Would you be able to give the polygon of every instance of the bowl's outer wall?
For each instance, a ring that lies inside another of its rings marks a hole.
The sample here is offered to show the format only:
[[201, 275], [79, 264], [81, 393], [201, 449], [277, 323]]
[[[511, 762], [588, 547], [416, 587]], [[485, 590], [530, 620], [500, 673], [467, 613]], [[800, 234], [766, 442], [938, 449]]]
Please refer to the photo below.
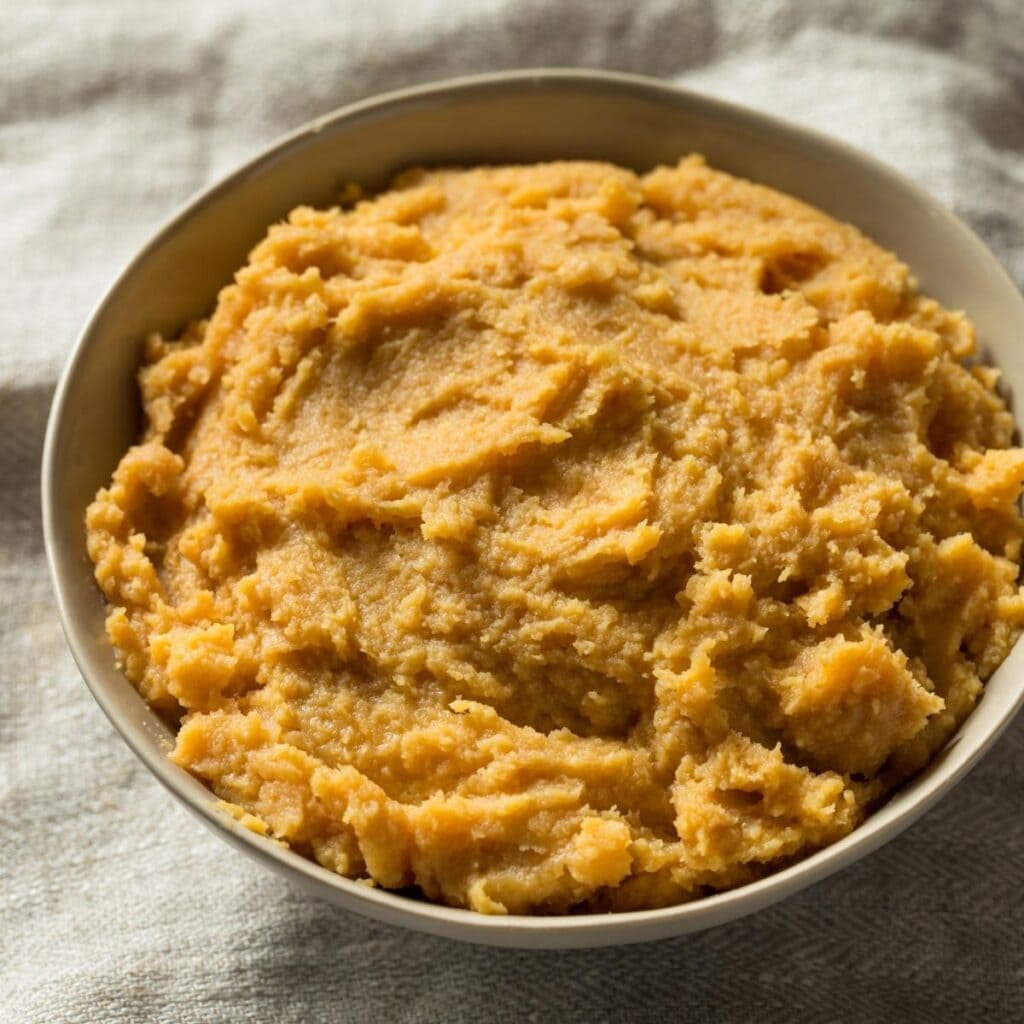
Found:
[[299, 204], [332, 205], [343, 184], [352, 180], [371, 190], [384, 186], [392, 173], [410, 165], [494, 163], [578, 158], [606, 160], [643, 170], [693, 152], [703, 153], [711, 164], [796, 195], [860, 229], [907, 261], [925, 291], [949, 306], [968, 310], [988, 356], [1001, 368], [1010, 394], [1024, 385], [1024, 303], [1013, 284], [978, 240], [936, 202], [884, 166], [838, 143], [752, 112], [644, 79], [600, 73], [552, 72], [487, 76], [408, 91], [346, 109], [298, 132], [190, 204], [133, 261], [98, 306], [76, 347], [55, 397], [44, 456], [43, 513], [47, 546], [68, 641], [91, 690], [130, 745], [168, 787], [220, 833], [330, 899], [379, 918], [447, 935], [504, 945], [583, 946], [665, 937], [721, 923], [782, 897], [869, 851], [904, 827], [965, 772], [1020, 705], [1024, 652], [1020, 644], [988, 684], [980, 706], [935, 763], [850, 837], [791, 868], [754, 885], [679, 908], [605, 918], [488, 918], [411, 901], [358, 886], [242, 830], [213, 809], [207, 789], [165, 759], [170, 734], [118, 671], [103, 629], [104, 608], [85, 548], [84, 509], [140, 431], [136, 377], [143, 338], [151, 331], [173, 332], [206, 313], [267, 226]]

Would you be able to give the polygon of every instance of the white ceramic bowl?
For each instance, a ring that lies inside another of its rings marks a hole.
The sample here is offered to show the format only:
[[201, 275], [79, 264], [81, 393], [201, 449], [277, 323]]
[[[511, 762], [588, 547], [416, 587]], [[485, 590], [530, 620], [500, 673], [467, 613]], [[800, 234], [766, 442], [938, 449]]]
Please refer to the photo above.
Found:
[[644, 170], [692, 151], [704, 152], [711, 164], [795, 195], [856, 226], [907, 261], [924, 289], [949, 307], [966, 309], [979, 330], [986, 356], [1002, 369], [1010, 393], [1024, 389], [1024, 300], [979, 239], [936, 201], [886, 166], [836, 141], [754, 112], [651, 80], [612, 73], [546, 71], [485, 75], [402, 91], [346, 107], [299, 130], [187, 204], [136, 256], [102, 299], [75, 344], [52, 404], [42, 467], [42, 505], [46, 547], [68, 645], [93, 695], [130, 747], [169, 790], [221, 837], [287, 878], [351, 911], [435, 934], [496, 945], [530, 947], [595, 946], [651, 940], [704, 929], [766, 906], [864, 856], [904, 829], [965, 775], [1023, 703], [1024, 645], [1019, 644], [989, 682], [976, 710], [932, 764], [844, 840], [758, 882], [678, 907], [613, 915], [491, 917], [431, 904], [355, 883], [239, 826], [219, 810], [210, 791], [166, 758], [172, 736], [118, 670], [103, 629], [104, 607], [86, 552], [83, 510], [138, 434], [139, 408], [135, 379], [142, 338], [153, 329], [172, 331], [211, 309], [216, 295], [269, 225], [299, 203], [330, 204], [342, 182], [355, 180], [372, 189], [384, 185], [391, 173], [409, 164], [522, 162], [561, 158], [599, 158]]

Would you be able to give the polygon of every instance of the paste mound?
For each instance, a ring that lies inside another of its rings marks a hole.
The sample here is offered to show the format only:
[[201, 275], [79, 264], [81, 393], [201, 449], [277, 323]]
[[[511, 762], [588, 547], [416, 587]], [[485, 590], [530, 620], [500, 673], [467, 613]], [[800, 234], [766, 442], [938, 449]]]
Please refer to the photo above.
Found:
[[991, 368], [968, 364], [976, 343], [967, 319], [918, 294], [904, 264], [850, 228], [785, 195], [714, 171], [696, 156], [642, 176], [598, 162], [406, 172], [384, 193], [345, 209], [297, 209], [256, 247], [210, 316], [173, 341], [151, 337], [140, 378], [147, 428], [88, 510], [88, 547], [109, 606], [108, 631], [127, 677], [178, 730], [173, 757], [251, 823], [339, 873], [484, 912], [542, 913], [660, 907], [747, 882], [844, 836], [900, 781], [923, 766], [963, 720], [1024, 626], [1024, 597], [1018, 584], [1024, 456]]

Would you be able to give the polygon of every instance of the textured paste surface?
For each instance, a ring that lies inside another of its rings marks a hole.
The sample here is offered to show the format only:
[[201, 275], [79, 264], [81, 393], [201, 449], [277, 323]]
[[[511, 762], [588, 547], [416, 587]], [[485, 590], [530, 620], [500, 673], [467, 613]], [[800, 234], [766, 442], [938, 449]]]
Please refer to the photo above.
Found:
[[88, 511], [89, 549], [110, 608], [108, 630], [125, 671], [146, 699], [178, 727], [173, 757], [257, 826], [338, 872], [395, 888], [417, 885], [429, 898], [492, 913], [641, 908], [669, 904], [748, 881], [849, 833], [897, 782], [922, 766], [969, 712], [1024, 623], [1018, 575], [1024, 459], [991, 368], [963, 365], [975, 346], [970, 324], [916, 293], [905, 266], [852, 229], [782, 194], [716, 172], [694, 157], [642, 177], [609, 165], [574, 163], [403, 174], [389, 191], [346, 210], [297, 209], [259, 244], [210, 317], [174, 341], [151, 338], [141, 381], [147, 428]]

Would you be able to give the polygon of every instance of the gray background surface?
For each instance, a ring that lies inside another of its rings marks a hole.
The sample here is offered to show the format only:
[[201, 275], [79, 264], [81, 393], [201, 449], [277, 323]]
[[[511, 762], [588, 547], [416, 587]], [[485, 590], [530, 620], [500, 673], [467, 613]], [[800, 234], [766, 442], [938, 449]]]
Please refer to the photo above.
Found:
[[0, 746], [0, 1021], [186, 1021], [727, 1021], [1022, 1020], [1024, 1016], [1024, 720], [1020, 718], [972, 776], [909, 833], [859, 865], [774, 909], [710, 933], [643, 947], [563, 953], [509, 952], [462, 946], [371, 923], [314, 902], [231, 851], [178, 809], [117, 738], [81, 682], [62, 642], [44, 564], [38, 514], [38, 462], [49, 397], [73, 337], [102, 289], [150, 232], [191, 193], [306, 119], [377, 91], [460, 73], [532, 65], [602, 66], [662, 76], [827, 130], [894, 164], [953, 207], [992, 247], [1020, 286], [1024, 281], [1024, 6], [1018, 1], [899, 3], [545, 2], [538, 0], [374, 0], [370, 3], [0, 1]]

